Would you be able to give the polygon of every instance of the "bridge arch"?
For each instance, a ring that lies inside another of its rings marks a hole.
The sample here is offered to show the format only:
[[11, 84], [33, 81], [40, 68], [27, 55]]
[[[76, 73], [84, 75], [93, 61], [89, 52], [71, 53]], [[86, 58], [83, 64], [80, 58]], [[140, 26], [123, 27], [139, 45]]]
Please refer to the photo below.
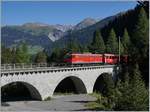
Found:
[[102, 76], [110, 75], [108, 76], [112, 76], [112, 74], [105, 72], [103, 73], [101, 73], [96, 79], [93, 86], [93, 92], [102, 92], [105, 87], [105, 84], [103, 83], [105, 83], [103, 78], [105, 78]]
[[76, 94], [85, 93], [87, 93], [87, 90], [85, 85], [81, 78], [77, 77], [79, 76], [74, 76], [72, 75], [70, 77], [70, 75], [63, 78], [61, 78], [61, 81], [60, 79], [54, 89], [53, 94], [56, 92], [72, 92]]
[[[37, 88], [33, 86], [34, 85], [27, 82], [21, 81], [14, 81], [12, 82], [4, 84], [6, 85], [1, 86], [2, 96], [2, 100], [6, 101], [13, 100], [42, 100], [42, 98]], [[20, 95], [25, 95], [21, 97], [22, 98], [18, 97]], [[10, 96], [13, 98], [8, 97]]]

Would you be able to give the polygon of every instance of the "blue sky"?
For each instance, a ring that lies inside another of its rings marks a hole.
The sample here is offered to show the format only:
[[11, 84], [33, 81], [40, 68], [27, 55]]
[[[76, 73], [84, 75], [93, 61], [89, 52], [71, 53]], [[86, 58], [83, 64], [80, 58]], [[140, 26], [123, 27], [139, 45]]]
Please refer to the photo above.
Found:
[[22, 2], [16, 1], [7, 1], [3, 2], [2, 3], [2, 25], [20, 25], [29, 22], [38, 22], [50, 24], [72, 24], [72, 25], [76, 24], [82, 20], [88, 17], [96, 19], [101, 19], [118, 13], [123, 11], [127, 11], [128, 9], [132, 9], [136, 6], [137, 2], [135, 1], [125, 1], [121, 2], [117, 1], [107, 2], [98, 1], [92, 2], [93, 1], [88, 2], [84, 2], [78, 1], [74, 2], [70, 1], [62, 2], [56, 2], [48, 1], [42, 2], [26, 1]]

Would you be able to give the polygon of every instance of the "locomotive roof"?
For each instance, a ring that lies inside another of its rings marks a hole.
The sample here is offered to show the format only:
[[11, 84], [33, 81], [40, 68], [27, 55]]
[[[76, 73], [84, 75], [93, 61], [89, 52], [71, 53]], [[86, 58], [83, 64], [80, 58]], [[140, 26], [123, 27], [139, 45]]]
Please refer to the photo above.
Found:
[[108, 56], [118, 56], [118, 54], [108, 54], [106, 53], [103, 55]]
[[86, 53], [83, 54], [79, 53], [73, 53], [70, 55], [74, 55], [87, 56], [87, 55], [94, 56], [99, 56], [103, 54], [98, 54]]

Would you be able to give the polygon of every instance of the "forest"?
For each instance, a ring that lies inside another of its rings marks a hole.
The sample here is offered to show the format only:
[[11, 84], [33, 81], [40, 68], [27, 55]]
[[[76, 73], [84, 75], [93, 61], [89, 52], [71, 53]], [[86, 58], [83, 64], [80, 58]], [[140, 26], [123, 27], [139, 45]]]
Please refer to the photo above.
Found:
[[64, 57], [67, 53], [83, 53], [88, 52], [95, 53], [107, 53], [118, 54], [118, 42], [119, 36], [121, 40], [120, 49], [121, 55], [128, 55], [130, 61], [126, 64], [122, 64], [120, 65], [122, 69], [118, 75], [116, 82], [113, 82], [111, 77], [106, 75], [103, 78], [105, 85], [105, 90], [101, 91], [97, 97], [97, 100], [92, 108], [92, 109], [97, 110], [122, 110], [149, 111], [149, 89], [148, 91], [149, 85], [149, 1], [140, 1], [134, 10], [129, 10], [124, 14], [118, 17], [113, 21], [112, 21], [102, 29], [97, 29], [93, 35], [93, 39], [91, 43], [86, 45], [82, 45], [74, 38], [70, 38], [64, 48], [60, 48], [58, 47], [54, 48], [50, 55], [45, 49], [35, 55], [30, 55], [28, 52], [28, 46], [26, 43], [22, 43], [21, 45], [16, 48], [7, 48], [2, 43], [1, 52], [1, 64], [30, 63], [61, 63]]

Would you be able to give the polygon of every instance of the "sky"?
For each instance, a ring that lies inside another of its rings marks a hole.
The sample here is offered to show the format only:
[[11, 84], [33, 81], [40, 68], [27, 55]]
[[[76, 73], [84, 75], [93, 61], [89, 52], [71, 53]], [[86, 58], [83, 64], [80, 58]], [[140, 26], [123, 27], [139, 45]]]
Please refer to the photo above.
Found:
[[86, 18], [93, 18], [99, 20], [104, 18], [110, 16], [114, 15], [120, 12], [126, 11], [135, 7], [137, 3], [136, 1], [125, 1], [121, 2], [117, 1], [99, 1], [91, 2], [93, 1], [88, 2], [80, 1], [65, 1], [67, 2], [61, 1], [36, 1], [3, 1], [1, 5], [3, 7], [1, 8], [2, 14], [2, 25], [20, 25], [25, 23], [34, 22], [38, 22], [48, 24], [55, 24], [70, 25], [74, 25]]

